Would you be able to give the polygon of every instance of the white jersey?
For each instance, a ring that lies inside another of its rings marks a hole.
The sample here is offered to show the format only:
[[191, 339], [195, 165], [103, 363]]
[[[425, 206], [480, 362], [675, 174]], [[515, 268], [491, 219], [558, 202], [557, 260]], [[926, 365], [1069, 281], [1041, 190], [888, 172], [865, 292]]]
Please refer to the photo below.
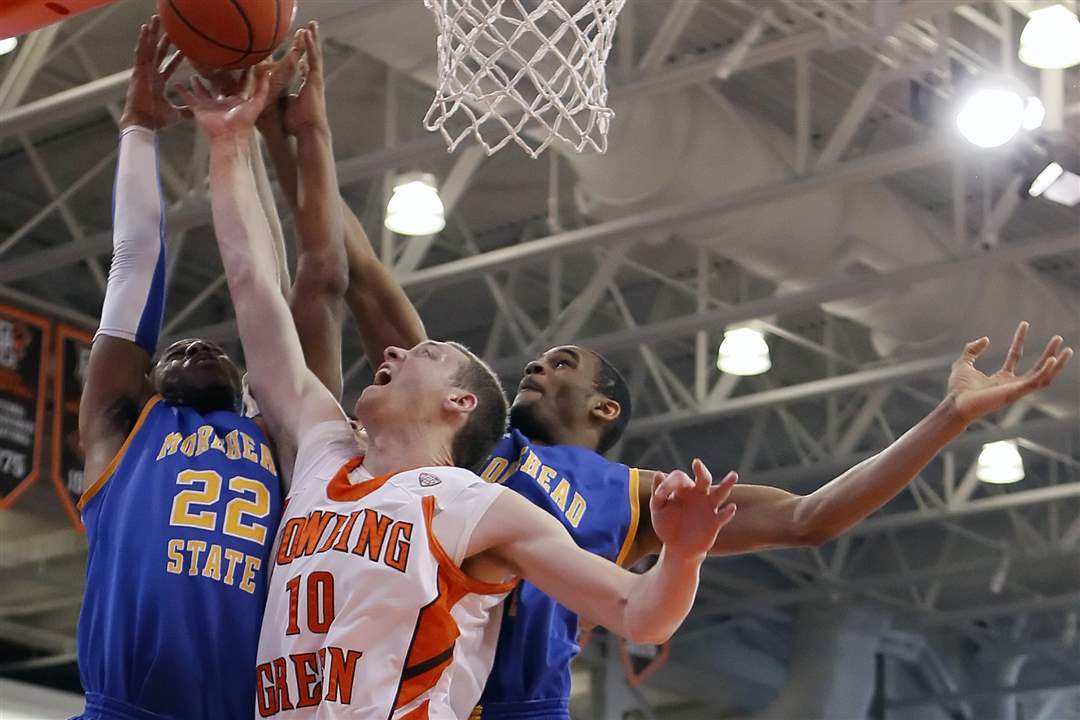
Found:
[[[349, 424], [343, 421], [317, 425], [302, 439], [296, 460], [293, 490], [289, 496], [275, 546], [272, 576], [259, 645], [257, 717], [320, 718], [369, 718], [381, 720], [453, 719], [467, 717], [477, 702], [494, 659], [502, 601], [514, 584], [490, 585], [465, 576], [460, 567], [474, 529], [503, 488], [485, 482], [469, 471], [453, 467], [430, 467], [375, 477], [362, 466], [363, 448]], [[434, 516], [438, 515], [439, 538], [431, 530]]]

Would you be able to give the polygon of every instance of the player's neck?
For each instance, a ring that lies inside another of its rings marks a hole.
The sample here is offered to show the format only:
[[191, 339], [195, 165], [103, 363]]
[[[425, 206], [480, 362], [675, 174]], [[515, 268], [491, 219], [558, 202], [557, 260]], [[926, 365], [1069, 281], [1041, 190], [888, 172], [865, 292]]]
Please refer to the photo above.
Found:
[[452, 465], [452, 456], [448, 444], [441, 442], [441, 434], [436, 432], [424, 432], [420, 427], [410, 426], [387, 432], [371, 433], [369, 428], [369, 440], [364, 459], [364, 467], [374, 475], [403, 471], [422, 467]]
[[570, 446], [583, 448], [589, 450], [596, 451], [598, 439], [595, 434], [585, 429], [568, 428], [563, 426], [558, 426], [551, 428], [546, 428], [545, 432], [537, 433], [523, 432], [531, 444], [541, 446]]

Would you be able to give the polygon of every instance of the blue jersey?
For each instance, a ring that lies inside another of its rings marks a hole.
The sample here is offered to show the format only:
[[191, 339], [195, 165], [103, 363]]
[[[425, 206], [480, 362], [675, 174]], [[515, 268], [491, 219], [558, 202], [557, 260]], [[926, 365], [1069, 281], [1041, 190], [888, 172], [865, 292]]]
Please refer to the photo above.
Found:
[[270, 552], [281, 510], [280, 484], [269, 444], [258, 424], [234, 412], [216, 411], [203, 415], [190, 408], [171, 405], [156, 397], [147, 404], [120, 451], [99, 480], [87, 490], [80, 504], [89, 542], [86, 588], [76, 642], [82, 683], [87, 693], [86, 719], [144, 720], [152, 718], [205, 719], [250, 718], [254, 715], [256, 654], [266, 591]]
[[[629, 550], [638, 525], [638, 472], [582, 447], [532, 445], [518, 430], [513, 430], [499, 442], [482, 475], [485, 480], [504, 484], [560, 520], [581, 548], [621, 564]], [[494, 664], [478, 709], [480, 718], [569, 718], [570, 664], [577, 653], [578, 616], [527, 582], [521, 582], [506, 600]]]

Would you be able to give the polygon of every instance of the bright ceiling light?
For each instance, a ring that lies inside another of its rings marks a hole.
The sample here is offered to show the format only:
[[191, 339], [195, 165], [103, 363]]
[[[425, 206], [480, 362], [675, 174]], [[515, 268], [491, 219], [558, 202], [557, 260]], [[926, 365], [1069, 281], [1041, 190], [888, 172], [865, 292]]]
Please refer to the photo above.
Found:
[[1065, 172], [1061, 165], [1056, 162], [1050, 162], [1040, 173], [1030, 185], [1028, 192], [1031, 197], [1039, 197], [1049, 188], [1063, 176]]
[[718, 369], [727, 374], [742, 376], [752, 376], [767, 372], [772, 367], [768, 344], [760, 331], [750, 327], [739, 327], [727, 331], [719, 349], [717, 365]]
[[1025, 100], [1016, 91], [1002, 87], [984, 87], [967, 98], [957, 116], [957, 126], [963, 136], [970, 142], [979, 147], [986, 148], [999, 147], [1013, 138], [1020, 130], [1023, 125], [1025, 110]]
[[1051, 162], [1046, 167], [1035, 179], [1030, 186], [1028, 192], [1031, 197], [1042, 197], [1047, 200], [1069, 207], [1075, 207], [1080, 204], [1080, 175], [1064, 169], [1058, 162]]
[[1026, 98], [1022, 119], [1022, 126], [1024, 130], [1033, 131], [1041, 127], [1046, 117], [1046, 111], [1041, 99], [1036, 96], [1030, 96]]
[[18, 44], [18, 39], [14, 37], [0, 39], [0, 56], [8, 54], [14, 51]]
[[989, 443], [984, 445], [978, 457], [976, 468], [976, 478], [981, 481], [994, 484], [1008, 484], [1021, 481], [1025, 476], [1022, 458], [1019, 452], [1015, 441], [1000, 441]]
[[1021, 61], [1030, 66], [1043, 69], [1061, 69], [1080, 64], [1080, 21], [1075, 14], [1062, 5], [1058, 4], [1030, 12], [1029, 19], [1022, 32], [1020, 42], [1019, 57]]
[[387, 207], [385, 226], [390, 230], [401, 235], [418, 236], [434, 235], [445, 228], [445, 209], [437, 191], [434, 176], [426, 173], [408, 173], [400, 176], [397, 180]]

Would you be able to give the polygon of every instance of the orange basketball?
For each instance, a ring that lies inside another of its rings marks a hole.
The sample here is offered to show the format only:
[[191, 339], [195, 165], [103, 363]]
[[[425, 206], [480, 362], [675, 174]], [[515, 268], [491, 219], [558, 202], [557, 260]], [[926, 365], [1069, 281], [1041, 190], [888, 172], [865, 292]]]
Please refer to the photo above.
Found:
[[251, 66], [271, 54], [282, 42], [288, 33], [295, 14], [295, 0], [157, 0], [158, 10], [165, 30], [176, 47], [188, 58], [198, 64], [217, 69], [233, 69]]

